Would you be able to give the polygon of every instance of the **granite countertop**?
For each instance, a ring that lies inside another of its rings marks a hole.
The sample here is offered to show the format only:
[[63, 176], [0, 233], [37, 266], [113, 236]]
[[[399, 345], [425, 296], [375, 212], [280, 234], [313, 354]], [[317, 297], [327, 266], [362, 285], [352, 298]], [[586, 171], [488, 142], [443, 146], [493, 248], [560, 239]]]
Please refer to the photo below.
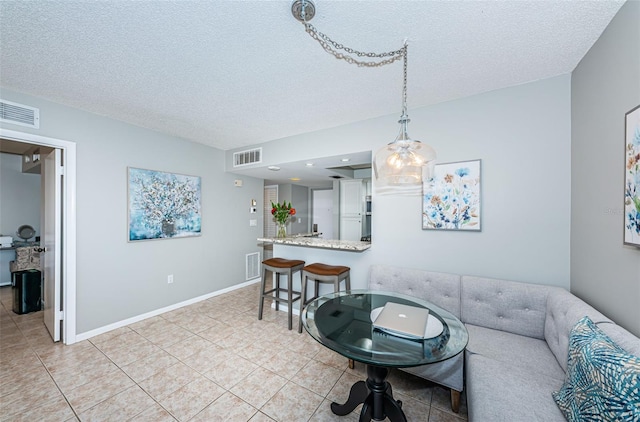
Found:
[[296, 246], [318, 248], [357, 252], [361, 252], [370, 248], [371, 244], [370, 242], [353, 241], [339, 240], [325, 239], [317, 237], [295, 236], [296, 235], [283, 238], [264, 237], [256, 239], [261, 242]]

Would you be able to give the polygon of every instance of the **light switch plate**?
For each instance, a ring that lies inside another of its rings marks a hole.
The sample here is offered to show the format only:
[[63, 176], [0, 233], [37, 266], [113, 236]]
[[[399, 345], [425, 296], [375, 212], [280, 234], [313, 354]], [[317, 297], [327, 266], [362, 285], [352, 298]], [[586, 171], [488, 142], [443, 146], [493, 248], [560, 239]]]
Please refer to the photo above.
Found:
[[250, 219], [250, 226], [252, 227], [257, 226], [257, 220], [255, 219]]

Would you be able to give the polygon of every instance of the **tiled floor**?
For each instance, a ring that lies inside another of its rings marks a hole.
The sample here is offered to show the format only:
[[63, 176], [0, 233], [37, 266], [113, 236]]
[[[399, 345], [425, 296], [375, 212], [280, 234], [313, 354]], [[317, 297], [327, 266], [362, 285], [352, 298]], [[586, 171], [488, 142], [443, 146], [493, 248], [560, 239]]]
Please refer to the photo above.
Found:
[[[357, 363], [354, 370], [348, 369], [347, 360], [320, 345], [307, 334], [286, 330], [286, 314], [266, 307], [263, 321], [257, 321], [258, 283], [250, 286], [136, 323], [69, 346], [54, 344], [44, 326], [42, 312], [18, 315], [11, 311], [11, 287], [0, 287], [0, 421], [242, 421], [260, 422], [265, 421], [297, 422], [302, 421], [357, 421], [359, 408], [346, 417], [337, 417], [330, 412], [331, 401], [345, 402], [352, 383], [365, 378], [363, 365]], [[466, 403], [463, 396], [461, 413], [456, 416], [449, 408], [449, 391], [394, 369], [389, 377], [395, 397], [403, 401], [403, 408], [409, 421], [466, 421]]]

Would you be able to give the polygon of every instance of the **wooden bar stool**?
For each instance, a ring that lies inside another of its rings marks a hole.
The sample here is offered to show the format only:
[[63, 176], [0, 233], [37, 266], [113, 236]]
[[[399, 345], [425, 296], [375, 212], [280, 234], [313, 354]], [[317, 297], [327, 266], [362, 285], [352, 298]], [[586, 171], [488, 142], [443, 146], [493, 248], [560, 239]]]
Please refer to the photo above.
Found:
[[[334, 292], [340, 291], [340, 282], [345, 280], [345, 290], [350, 290], [350, 268], [345, 266], [333, 266], [320, 263], [314, 263], [304, 267], [302, 273], [302, 282], [300, 308], [299, 323], [298, 332], [302, 333], [302, 310], [307, 304], [319, 296], [319, 283], [334, 283]], [[309, 279], [315, 282], [314, 295], [312, 298], [307, 300], [307, 281]]]
[[[262, 261], [262, 276], [259, 309], [258, 320], [262, 320], [264, 299], [269, 298], [275, 301], [275, 309], [279, 311], [279, 301], [286, 301], [288, 308], [288, 329], [292, 330], [292, 313], [293, 303], [301, 298], [300, 292], [293, 290], [293, 282], [292, 277], [293, 273], [300, 271], [302, 283], [302, 272], [305, 262], [301, 260], [291, 260], [280, 258], [273, 258]], [[266, 286], [267, 271], [272, 271], [275, 275], [275, 288], [268, 290]], [[287, 276], [287, 288], [280, 288], [280, 275], [283, 274]], [[287, 298], [280, 297], [280, 292], [287, 292]]]

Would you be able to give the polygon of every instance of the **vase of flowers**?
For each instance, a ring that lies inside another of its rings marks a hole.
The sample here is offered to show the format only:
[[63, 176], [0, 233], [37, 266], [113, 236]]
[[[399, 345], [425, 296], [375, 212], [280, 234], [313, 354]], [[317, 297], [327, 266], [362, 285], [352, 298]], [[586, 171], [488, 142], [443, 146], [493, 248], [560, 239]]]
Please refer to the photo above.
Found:
[[286, 237], [286, 224], [288, 220], [289, 216], [293, 216], [296, 214], [296, 210], [292, 206], [290, 202], [283, 201], [283, 204], [271, 202], [272, 208], [271, 212], [277, 224], [277, 232], [276, 237], [281, 238]]

